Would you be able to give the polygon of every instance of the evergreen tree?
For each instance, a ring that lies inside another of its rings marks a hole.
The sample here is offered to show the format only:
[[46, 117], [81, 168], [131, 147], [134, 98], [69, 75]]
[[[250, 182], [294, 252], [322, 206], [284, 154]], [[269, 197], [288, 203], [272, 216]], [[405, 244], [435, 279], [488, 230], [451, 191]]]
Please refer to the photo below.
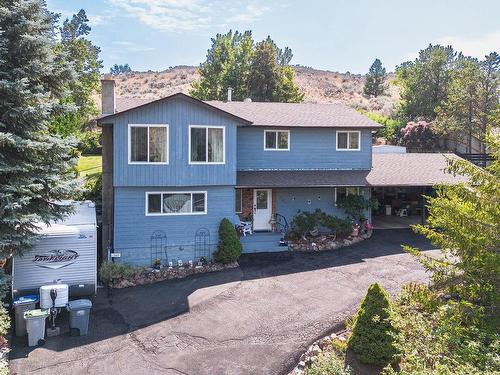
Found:
[[2, 256], [21, 253], [29, 247], [37, 233], [36, 222], [46, 222], [62, 218], [71, 209], [56, 202], [70, 196], [75, 190], [77, 185], [69, 171], [73, 164], [70, 155], [70, 145], [66, 142], [48, 132], [48, 125], [55, 115], [64, 115], [70, 108], [60, 101], [65, 95], [65, 90], [74, 78], [75, 74], [64, 55], [56, 53], [55, 17], [47, 10], [44, 2], [37, 0], [3, 0], [0, 6], [0, 107], [0, 251]]
[[377, 58], [372, 64], [366, 77], [366, 81], [364, 87], [364, 91], [365, 95], [373, 96], [376, 97], [383, 94], [385, 90], [384, 86], [384, 82], [386, 78], [386, 69], [382, 65], [381, 61]]
[[489, 128], [498, 127], [500, 126], [500, 112], [499, 103], [500, 97], [499, 93], [500, 87], [500, 54], [493, 52], [486, 56], [485, 55], [485, 60], [480, 63], [481, 76], [480, 79], [479, 100], [478, 107], [480, 120], [479, 121], [480, 125], [479, 130], [481, 140], [483, 140]]
[[[500, 135], [491, 135], [487, 140], [487, 145], [493, 157], [493, 163], [484, 170], [463, 159], [450, 159], [448, 172], [463, 177], [464, 183], [438, 187], [435, 197], [427, 197], [427, 206], [429, 210], [427, 225], [414, 226], [417, 232], [427, 237], [443, 254], [439, 257], [431, 257], [413, 248], [405, 247], [406, 250], [417, 256], [426, 269], [430, 271], [434, 287], [444, 294], [452, 296], [455, 301], [463, 300], [481, 307], [488, 317], [494, 318], [498, 324], [500, 295], [499, 290], [500, 260], [500, 233], [498, 229], [500, 224]], [[476, 309], [467, 309], [470, 314]], [[468, 320], [472, 322], [474, 318], [470, 316]]]
[[199, 70], [201, 79], [193, 83], [193, 88], [190, 92], [191, 95], [202, 100], [226, 100], [227, 96], [227, 88], [233, 88], [233, 98], [236, 100], [242, 100], [248, 96], [248, 89], [247, 82], [251, 58], [253, 54], [253, 41], [250, 30], [243, 33], [230, 31], [225, 34], [217, 34], [216, 37], [211, 39], [212, 45], [208, 51], [206, 61], [200, 64]]
[[257, 101], [274, 101], [278, 87], [280, 73], [277, 63], [276, 65], [277, 58], [276, 49], [272, 42], [266, 41], [257, 43], [250, 67], [249, 81], [248, 83], [251, 99]]
[[352, 333], [348, 341], [348, 347], [354, 351], [364, 363], [384, 365], [394, 362], [397, 351], [395, 343], [395, 336], [397, 332], [392, 320], [392, 312], [390, 304], [389, 297], [384, 289], [376, 283], [369, 287], [366, 295], [363, 300], [359, 309], [354, 318], [352, 329]]
[[397, 81], [401, 90], [401, 102], [397, 111], [400, 119], [406, 122], [414, 120], [421, 117], [428, 121], [434, 120], [436, 116], [435, 110], [447, 97], [450, 80], [450, 73], [456, 60], [456, 54], [451, 46], [444, 47], [439, 45], [430, 45], [425, 50], [421, 50], [417, 59], [413, 62], [407, 62], [397, 67], [396, 71]]
[[68, 95], [62, 99], [63, 104], [72, 105], [76, 106], [76, 111], [59, 116], [55, 118], [50, 127], [51, 131], [63, 136], [74, 135], [78, 135], [80, 132], [89, 121], [98, 114], [97, 106], [93, 97], [94, 93], [99, 91], [100, 87], [100, 68], [102, 68], [102, 62], [99, 58], [100, 48], [94, 45], [86, 37], [91, 31], [85, 11], [82, 9], [70, 19], [66, 19], [60, 29], [61, 41], [56, 48], [65, 56], [67, 60], [73, 67], [76, 74], [76, 79], [67, 83], [68, 87]]
[[110, 69], [110, 74], [112, 75], [127, 74], [132, 72], [132, 70], [128, 63], [124, 63], [126, 64], [114, 64]]
[[450, 83], [447, 97], [436, 110], [438, 115], [435, 127], [447, 139], [452, 139], [457, 142], [461, 142], [465, 141], [467, 152], [472, 152], [472, 141], [473, 137], [480, 137], [480, 118], [479, 103], [480, 81], [481, 74], [480, 69], [480, 65], [476, 59], [461, 57], [457, 60], [455, 68], [450, 72]]
[[270, 37], [260, 43], [254, 44], [250, 30], [243, 33], [229, 31], [227, 34], [218, 34], [212, 40], [212, 46], [208, 51], [206, 61], [200, 64], [199, 71], [201, 76], [200, 80], [194, 82], [190, 94], [201, 100], [227, 100], [227, 87], [233, 87], [233, 100], [242, 100], [250, 96], [253, 100], [262, 101], [298, 102], [303, 100], [304, 95], [300, 89], [294, 82], [294, 73], [289, 64], [293, 55], [291, 50], [287, 47], [283, 50], [279, 48]]

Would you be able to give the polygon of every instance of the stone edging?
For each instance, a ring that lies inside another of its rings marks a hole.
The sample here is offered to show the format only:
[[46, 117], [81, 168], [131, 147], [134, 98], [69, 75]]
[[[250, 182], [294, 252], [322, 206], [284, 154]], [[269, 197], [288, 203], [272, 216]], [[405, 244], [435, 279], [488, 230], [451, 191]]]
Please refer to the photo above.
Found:
[[297, 365], [288, 375], [303, 375], [308, 367], [313, 363], [320, 354], [330, 348], [332, 340], [336, 339], [340, 341], [346, 341], [346, 338], [348, 331], [345, 329], [339, 332], [333, 333], [320, 339], [316, 341], [308, 347], [307, 351], [302, 354]]
[[296, 243], [290, 243], [288, 246], [289, 251], [296, 252], [313, 252], [333, 250], [353, 245], [371, 237], [371, 233], [370, 235], [366, 235], [354, 237], [350, 236], [342, 240], [329, 240], [328, 236], [319, 236], [317, 240], [311, 241], [307, 243], [302, 242]]
[[220, 271], [226, 269], [230, 269], [240, 267], [237, 262], [227, 264], [217, 263], [211, 263], [200, 266], [189, 266], [189, 265], [178, 267], [164, 267], [159, 269], [151, 268], [146, 268], [136, 274], [129, 279], [120, 279], [111, 282], [109, 286], [116, 289], [126, 288], [141, 285], [150, 284], [166, 280], [186, 278], [185, 277], [196, 274], [200, 274]]

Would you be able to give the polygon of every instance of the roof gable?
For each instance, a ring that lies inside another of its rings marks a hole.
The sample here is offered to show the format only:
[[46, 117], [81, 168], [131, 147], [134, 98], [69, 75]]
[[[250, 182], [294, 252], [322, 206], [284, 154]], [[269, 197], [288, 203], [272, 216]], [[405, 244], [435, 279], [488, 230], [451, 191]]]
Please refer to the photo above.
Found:
[[[224, 110], [211, 105], [206, 102], [197, 99], [182, 93], [177, 93], [160, 99], [152, 100], [144, 99], [122, 98], [117, 103], [117, 112], [113, 114], [102, 116], [97, 121], [101, 124], [106, 122], [106, 121], [128, 112], [146, 107], [154, 104], [171, 101], [177, 99], [185, 100], [193, 104], [218, 113], [222, 115], [230, 118], [244, 125], [250, 125], [251, 121], [228, 112]], [[121, 112], [119, 108], [123, 108]]]

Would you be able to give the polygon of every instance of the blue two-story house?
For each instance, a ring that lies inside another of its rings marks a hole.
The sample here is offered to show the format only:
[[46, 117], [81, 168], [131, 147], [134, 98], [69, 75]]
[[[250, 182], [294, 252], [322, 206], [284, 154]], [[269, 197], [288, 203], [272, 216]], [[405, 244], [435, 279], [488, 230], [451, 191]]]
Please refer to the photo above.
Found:
[[218, 242], [218, 225], [223, 218], [233, 219], [236, 212], [244, 220], [252, 220], [254, 231], [271, 231], [276, 213], [290, 222], [299, 210], [312, 211], [318, 208], [328, 213], [342, 216], [343, 212], [334, 204], [340, 197], [349, 194], [371, 195], [370, 175], [372, 168], [372, 131], [381, 126], [343, 104], [307, 104], [243, 102], [203, 102], [181, 93], [157, 100], [120, 99], [114, 98], [114, 81], [106, 79], [103, 83], [103, 115], [98, 120], [103, 132], [103, 234], [104, 252], [111, 250], [121, 255], [120, 260], [147, 266], [157, 258], [174, 262], [210, 257]]

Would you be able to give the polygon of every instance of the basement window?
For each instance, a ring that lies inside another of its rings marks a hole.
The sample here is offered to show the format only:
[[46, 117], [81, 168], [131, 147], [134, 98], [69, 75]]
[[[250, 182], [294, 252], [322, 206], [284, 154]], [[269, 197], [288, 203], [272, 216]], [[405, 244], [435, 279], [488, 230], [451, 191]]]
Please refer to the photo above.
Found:
[[146, 216], [165, 215], [185, 215], [206, 214], [207, 212], [206, 206], [207, 196], [207, 191], [199, 191], [195, 192], [146, 192]]

